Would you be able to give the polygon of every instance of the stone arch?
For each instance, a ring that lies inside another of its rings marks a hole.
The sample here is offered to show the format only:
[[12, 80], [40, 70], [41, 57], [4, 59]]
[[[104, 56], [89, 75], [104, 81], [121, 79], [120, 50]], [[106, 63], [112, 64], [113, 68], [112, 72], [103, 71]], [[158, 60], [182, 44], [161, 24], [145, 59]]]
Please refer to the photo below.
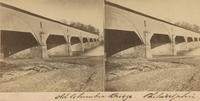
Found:
[[72, 54], [73, 56], [77, 56], [81, 55], [83, 51], [82, 50], [82, 46], [80, 37], [77, 37], [73, 36], [73, 38], [72, 36], [70, 40], [71, 42], [71, 48]]
[[176, 52], [176, 55], [183, 55], [183, 54], [187, 49], [187, 41], [185, 37], [183, 36], [176, 36], [175, 39], [175, 47], [171, 47], [176, 49], [173, 50]]
[[105, 29], [105, 48], [106, 56], [108, 57], [113, 55], [117, 53], [128, 49], [132, 47], [138, 46], [144, 44], [142, 40], [140, 38], [136, 32], [132, 31], [119, 30], [109, 29]]
[[1, 44], [3, 47], [3, 52], [5, 57], [8, 57], [12, 55], [16, 55], [14, 57], [24, 58], [25, 57], [31, 57], [31, 55], [29, 54], [31, 54], [30, 50], [31, 48], [39, 45], [39, 44], [33, 35], [29, 32], [25, 32], [13, 31], [5, 30], [1, 30]]
[[85, 37], [83, 37], [83, 40], [84, 50], [88, 50], [86, 49], [90, 48], [89, 43], [89, 39]]
[[[135, 32], [139, 38], [142, 42], [143, 44], [145, 41], [145, 40], [143, 36], [142, 37], [143, 31], [144, 30], [139, 30], [141, 29], [136, 26], [143, 26], [143, 23], [136, 23], [135, 20], [138, 21], [136, 20], [140, 21], [140, 19], [136, 17], [135, 17], [133, 22], [133, 18], [128, 17], [125, 15], [114, 10], [111, 12], [107, 11], [109, 12], [105, 12], [109, 14], [105, 14], [109, 16], [108, 17], [106, 20], [106, 23], [111, 24], [112, 27], [106, 26], [107, 29], [116, 29], [130, 31]], [[111, 19], [113, 20], [108, 20], [111, 18], [115, 18], [115, 20]], [[123, 23], [123, 24], [121, 23], [122, 21]]]
[[87, 43], [88, 41], [88, 39], [84, 37], [83, 39], [83, 43]]
[[193, 42], [193, 38], [191, 37], [187, 37], [187, 42]]
[[70, 39], [71, 45], [77, 44], [82, 42], [81, 41], [79, 37], [71, 37]]
[[169, 35], [163, 34], [154, 33], [150, 39], [151, 47], [152, 49], [157, 47], [171, 42]]
[[67, 43], [64, 37], [65, 36], [60, 35], [56, 35], [50, 34], [47, 39], [46, 41], [47, 47], [48, 50], [57, 46]]
[[3, 15], [4, 13], [4, 16], [1, 20], [2, 24], [1, 22], [1, 29], [4, 30], [12, 31], [21, 32], [30, 32], [34, 37], [38, 42], [40, 40], [38, 39], [36, 34], [37, 30], [36, 32], [32, 27], [30, 22], [25, 20], [23, 17], [19, 16], [16, 15], [8, 12], [5, 13], [5, 12], [1, 14]]
[[184, 37], [182, 36], [176, 36], [175, 39], [175, 43], [177, 44], [181, 43], [186, 42]]
[[197, 36], [196, 38], [195, 36], [194, 41], [198, 41]]
[[94, 39], [90, 38], [90, 42], [93, 42], [93, 40]]
[[171, 55], [171, 41], [169, 35], [163, 34], [154, 33], [151, 38], [150, 41], [151, 46], [151, 50], [152, 56], [160, 56]]

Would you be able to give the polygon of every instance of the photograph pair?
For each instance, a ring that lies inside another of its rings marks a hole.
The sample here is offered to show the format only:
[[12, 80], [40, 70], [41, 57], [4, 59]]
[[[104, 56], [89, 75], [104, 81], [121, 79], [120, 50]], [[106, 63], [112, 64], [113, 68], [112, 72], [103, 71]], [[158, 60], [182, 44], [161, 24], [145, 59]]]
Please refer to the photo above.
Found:
[[147, 91], [200, 91], [200, 71], [199, 67], [200, 55], [200, 24], [199, 15], [200, 13], [198, 5], [199, 1], [195, 0], [188, 1], [184, 0], [165, 0], [165, 1], [151, 0], [63, 0], [0, 0], [0, 92], [104, 92]]

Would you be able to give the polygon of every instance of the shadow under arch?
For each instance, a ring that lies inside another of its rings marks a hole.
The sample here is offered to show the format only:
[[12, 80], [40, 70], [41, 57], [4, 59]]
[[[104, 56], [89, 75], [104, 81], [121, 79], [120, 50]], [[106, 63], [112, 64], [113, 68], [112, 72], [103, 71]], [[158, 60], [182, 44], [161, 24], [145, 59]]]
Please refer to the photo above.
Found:
[[90, 38], [90, 42], [93, 42], [93, 40], [94, 39]]
[[162, 34], [154, 33], [151, 38], [150, 41], [151, 45], [151, 49], [156, 48], [157, 47], [171, 42], [171, 41], [168, 35]]
[[132, 31], [117, 30], [113, 29], [105, 29], [105, 49], [106, 57], [109, 57], [119, 52], [127, 49], [133, 47], [144, 44], [137, 34], [136, 32]]
[[88, 39], [84, 37], [83, 39], [83, 43], [87, 43], [88, 41]]
[[72, 56], [78, 56], [82, 55], [82, 50], [81, 41], [79, 37], [71, 37], [70, 41], [71, 39], [71, 44]]
[[188, 37], [187, 40], [189, 42], [193, 42], [193, 41], [192, 37]]
[[198, 40], [195, 36], [194, 41], [198, 41]]
[[52, 35], [50, 34], [46, 41], [47, 47], [48, 50], [55, 47], [66, 43], [64, 36], [60, 35]]
[[80, 37], [71, 37], [70, 42], [71, 40], [71, 45], [74, 45], [82, 42], [81, 41], [79, 38]]
[[32, 33], [28, 32], [21, 32], [15, 31], [1, 30], [1, 45], [3, 46], [3, 50], [4, 56], [5, 58], [15, 54], [26, 49], [34, 47], [39, 45], [39, 44], [36, 40]]
[[[27, 21], [27, 19], [24, 19], [23, 16], [17, 16], [16, 14], [8, 13], [5, 15], [6, 16], [2, 18], [2, 23], [1, 27], [4, 29], [9, 29], [10, 31], [13, 30], [11, 31], [22, 32], [30, 32], [38, 42], [39, 40], [36, 34], [35, 35], [36, 31], [32, 28], [34, 26], [32, 26], [30, 21]], [[11, 28], [6, 28], [9, 27]], [[12, 25], [9, 25], [10, 24]]]
[[178, 44], [185, 42], [186, 42], [183, 36], [176, 36], [175, 39], [175, 43]]

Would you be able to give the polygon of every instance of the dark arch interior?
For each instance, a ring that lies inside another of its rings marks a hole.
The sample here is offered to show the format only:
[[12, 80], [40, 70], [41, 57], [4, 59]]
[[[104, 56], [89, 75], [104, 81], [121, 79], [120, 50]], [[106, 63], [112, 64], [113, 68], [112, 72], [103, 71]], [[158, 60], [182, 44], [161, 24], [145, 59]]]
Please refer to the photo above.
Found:
[[187, 38], [188, 42], [192, 42], [193, 41], [192, 37], [189, 37]]
[[84, 43], [88, 42], [87, 38], [83, 38], [83, 43]]
[[96, 39], [93, 40], [96, 42]]
[[197, 38], [194, 38], [194, 41], [198, 41]]
[[106, 55], [107, 57], [112, 56], [112, 55], [124, 50], [129, 49], [127, 48], [133, 47], [138, 45], [142, 45], [143, 43], [135, 32], [131, 31], [117, 30], [109, 29], [105, 29], [105, 49]]
[[47, 44], [47, 49], [50, 49], [63, 44], [66, 43], [64, 36], [58, 35], [49, 35], [49, 36], [46, 42]]
[[2, 50], [4, 54], [5, 57], [9, 57], [9, 56], [14, 54], [20, 51], [33, 47], [38, 45], [37, 41], [36, 40], [32, 34], [28, 32], [23, 32], [11, 31], [1, 30], [1, 44], [3, 49]]
[[184, 42], [185, 42], [185, 40], [183, 36], [176, 36], [175, 39], [175, 43], [178, 44]]
[[90, 42], [93, 42], [93, 40], [94, 39], [90, 38]]
[[71, 45], [77, 44], [81, 42], [79, 38], [77, 37], [73, 37], [69, 40], [71, 40]]
[[151, 45], [151, 47], [152, 49], [159, 46], [169, 43], [170, 43], [170, 39], [168, 35], [158, 34], [154, 34], [151, 39], [150, 41]]

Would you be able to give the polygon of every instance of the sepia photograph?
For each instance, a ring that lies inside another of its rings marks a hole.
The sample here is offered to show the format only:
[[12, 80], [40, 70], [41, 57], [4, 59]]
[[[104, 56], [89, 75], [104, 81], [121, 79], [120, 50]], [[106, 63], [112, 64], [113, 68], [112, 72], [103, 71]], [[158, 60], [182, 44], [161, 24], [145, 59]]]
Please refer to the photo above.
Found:
[[0, 101], [16, 101], [16, 99], [22, 101], [33, 101], [37, 100], [48, 101], [97, 101], [186, 101], [197, 101], [200, 97], [200, 63], [200, 9], [200, 0], [0, 0]]
[[104, 0], [16, 0], [0, 0], [0, 92], [85, 92], [104, 91], [104, 42], [103, 44], [104, 36], [103, 28], [104, 16]]
[[106, 76], [105, 91], [119, 92], [122, 91], [191, 91], [200, 91], [200, 63], [200, 19], [199, 21], [200, 16], [199, 5], [200, 1], [196, 0], [189, 0], [191, 1], [183, 0], [134, 0], [106, 0], [105, 3], [105, 53], [106, 57], [105, 68]]

